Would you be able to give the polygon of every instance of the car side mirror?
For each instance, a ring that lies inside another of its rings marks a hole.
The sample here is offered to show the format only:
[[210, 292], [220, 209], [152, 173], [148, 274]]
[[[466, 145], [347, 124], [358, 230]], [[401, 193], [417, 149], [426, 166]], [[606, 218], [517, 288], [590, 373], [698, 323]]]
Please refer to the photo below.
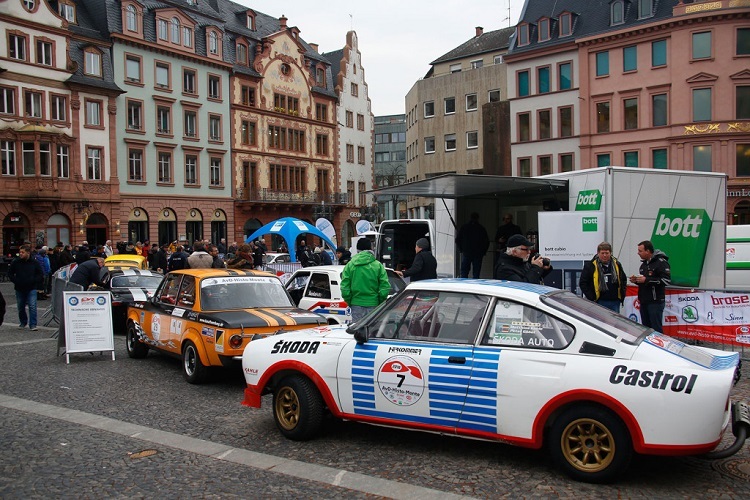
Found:
[[356, 328], [351, 327], [347, 328], [347, 332], [353, 334], [354, 338], [358, 344], [363, 344], [367, 342], [369, 338], [368, 329], [366, 325], [362, 327]]

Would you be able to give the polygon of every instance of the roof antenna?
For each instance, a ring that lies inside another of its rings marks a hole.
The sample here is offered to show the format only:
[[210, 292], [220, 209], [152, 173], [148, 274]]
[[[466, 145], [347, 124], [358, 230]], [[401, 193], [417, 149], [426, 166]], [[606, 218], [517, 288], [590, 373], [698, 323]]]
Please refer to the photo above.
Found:
[[350, 20], [350, 31], [353, 31], [353, 15], [351, 14], [349, 14]]

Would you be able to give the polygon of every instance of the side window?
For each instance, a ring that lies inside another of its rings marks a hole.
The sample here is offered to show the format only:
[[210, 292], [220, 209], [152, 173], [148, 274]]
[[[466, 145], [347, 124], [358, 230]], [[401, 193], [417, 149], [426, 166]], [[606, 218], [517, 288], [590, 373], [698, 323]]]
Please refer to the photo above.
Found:
[[304, 291], [310, 278], [310, 272], [301, 272], [296, 275], [286, 284], [286, 288], [292, 298], [295, 305], [299, 305], [299, 303], [303, 296]]
[[284, 256], [279, 256], [276, 261], [276, 262], [281, 263], [289, 263], [290, 261], [290, 256], [286, 255]]
[[575, 331], [573, 327], [537, 309], [510, 301], [498, 300], [491, 315], [490, 319], [482, 340], [483, 345], [513, 346], [537, 349], [562, 349], [568, 346], [575, 335]]
[[305, 296], [309, 297], [329, 299], [331, 298], [331, 293], [329, 279], [327, 274], [319, 273], [313, 273], [310, 279], [310, 282]]
[[434, 292], [420, 291], [416, 295], [406, 294], [383, 316], [370, 328], [375, 337], [412, 340], [425, 340], [439, 342], [469, 344], [475, 342], [488, 302], [487, 298], [479, 295], [445, 292]]
[[177, 300], [177, 305], [184, 307], [190, 308], [194, 305], [195, 301], [195, 278], [192, 276], [184, 276]]
[[163, 285], [159, 295], [159, 301], [166, 304], [175, 304], [182, 276], [178, 274], [173, 274], [168, 277], [166, 281]]

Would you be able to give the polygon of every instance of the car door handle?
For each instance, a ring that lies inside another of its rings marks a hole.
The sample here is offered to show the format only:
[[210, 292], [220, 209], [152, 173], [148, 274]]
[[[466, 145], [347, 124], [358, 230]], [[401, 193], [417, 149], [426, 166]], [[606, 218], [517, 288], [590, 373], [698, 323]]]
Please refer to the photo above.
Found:
[[466, 363], [466, 359], [465, 357], [453, 356], [449, 356], [448, 361], [449, 363], [460, 364], [464, 364]]

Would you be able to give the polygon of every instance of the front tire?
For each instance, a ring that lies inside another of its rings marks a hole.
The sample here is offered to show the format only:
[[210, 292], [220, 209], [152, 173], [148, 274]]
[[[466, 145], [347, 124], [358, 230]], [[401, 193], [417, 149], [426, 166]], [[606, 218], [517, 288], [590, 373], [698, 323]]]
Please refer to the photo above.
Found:
[[190, 341], [187, 341], [183, 349], [182, 363], [183, 369], [183, 376], [188, 383], [195, 384], [200, 384], [206, 381], [208, 373], [208, 368], [202, 363], [197, 349], [194, 343]]
[[553, 423], [549, 436], [550, 451], [557, 465], [570, 477], [579, 481], [594, 483], [606, 483], [618, 479], [627, 468], [633, 453], [630, 435], [622, 421], [606, 409], [591, 405], [583, 405], [570, 408], [562, 413]]
[[126, 334], [126, 344], [128, 356], [134, 359], [140, 359], [145, 358], [148, 353], [148, 346], [141, 342], [134, 323], [130, 322], [127, 327]]
[[320, 393], [310, 380], [301, 376], [291, 376], [282, 380], [274, 390], [273, 399], [273, 411], [276, 424], [282, 434], [289, 439], [299, 441], [309, 440], [319, 433], [322, 426], [324, 413], [324, 404]]

